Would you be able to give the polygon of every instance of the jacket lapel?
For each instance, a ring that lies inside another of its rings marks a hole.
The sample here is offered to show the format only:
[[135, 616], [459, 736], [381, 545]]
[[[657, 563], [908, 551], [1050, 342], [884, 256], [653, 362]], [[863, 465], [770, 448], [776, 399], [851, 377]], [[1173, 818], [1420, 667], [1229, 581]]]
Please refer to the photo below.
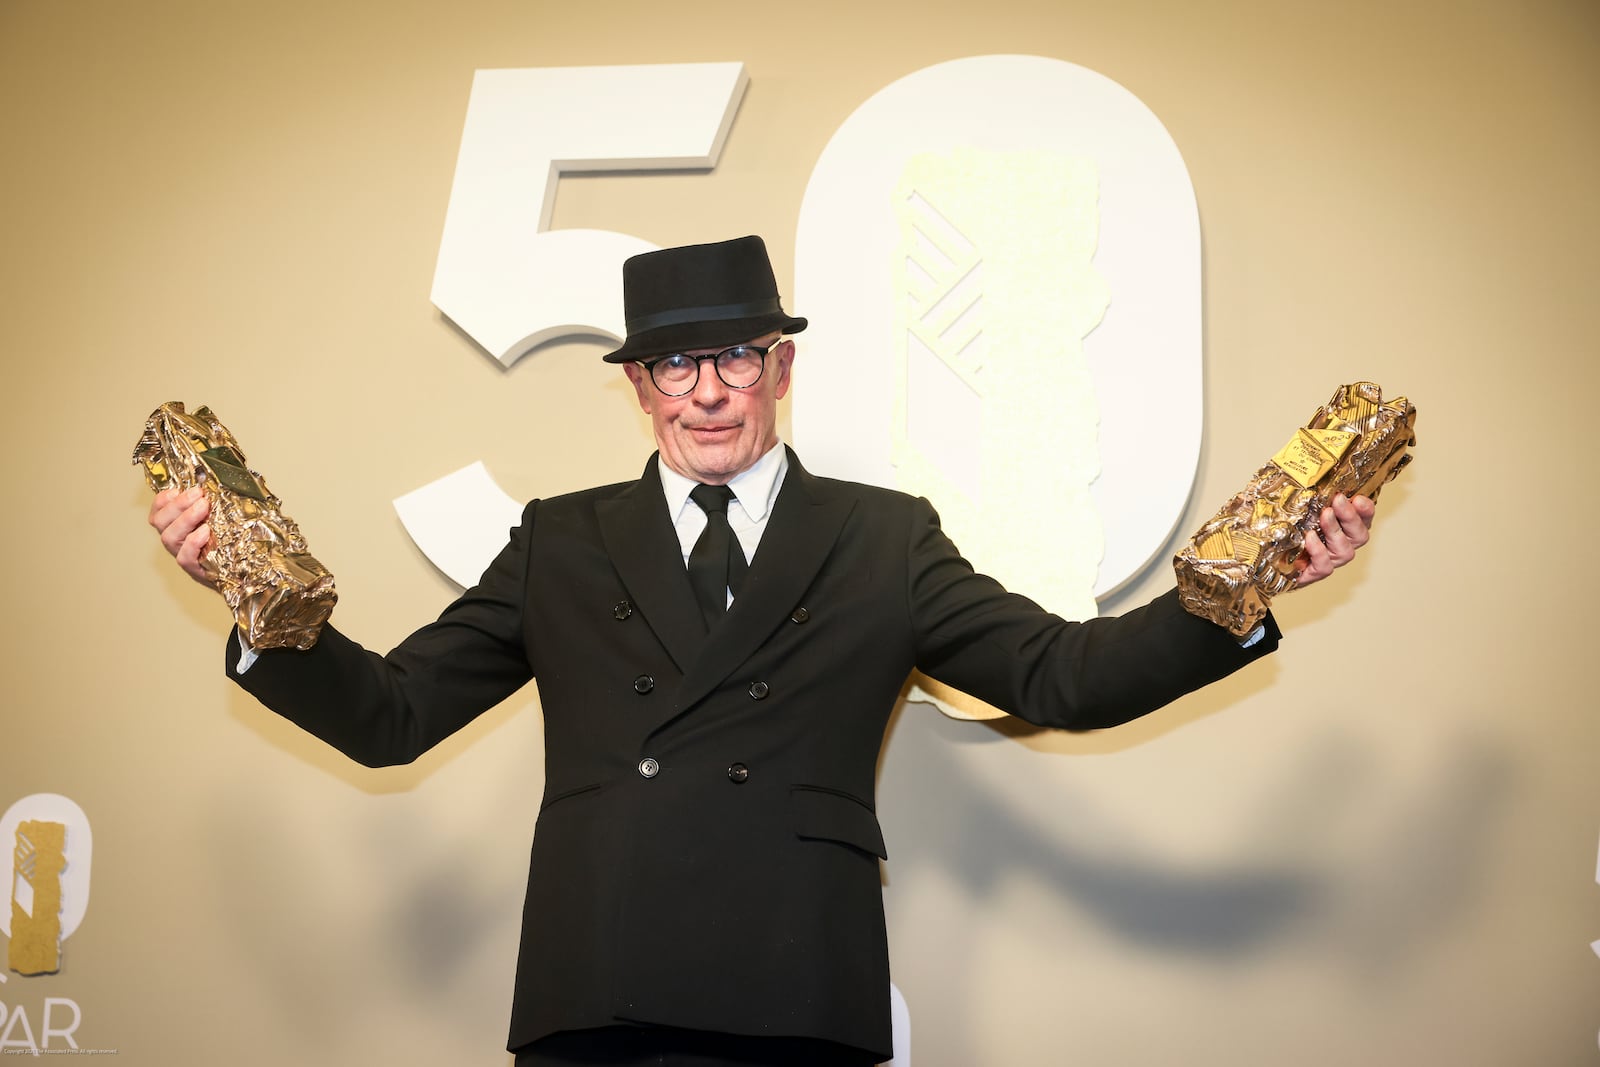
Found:
[[[741, 590], [729, 612], [702, 647], [684, 678], [674, 710], [675, 715], [693, 706], [759, 649], [771, 632], [787, 618], [831, 551], [854, 504], [850, 499], [832, 495], [802, 467], [792, 449], [788, 451], [789, 470]], [[693, 605], [685, 575], [681, 581], [692, 612]], [[683, 576], [680, 552], [678, 573]]]
[[706, 642], [705, 629], [689, 583], [677, 537], [666, 511], [655, 454], [651, 456], [640, 479], [617, 497], [597, 502], [596, 514], [605, 548], [629, 595], [634, 608], [639, 611], [682, 672], [688, 673]]

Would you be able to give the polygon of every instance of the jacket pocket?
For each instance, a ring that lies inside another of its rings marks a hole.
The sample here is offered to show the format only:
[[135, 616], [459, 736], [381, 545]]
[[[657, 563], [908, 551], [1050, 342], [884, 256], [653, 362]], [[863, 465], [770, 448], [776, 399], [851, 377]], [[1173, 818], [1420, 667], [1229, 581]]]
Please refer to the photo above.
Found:
[[540, 808], [540, 814], [557, 804], [563, 801], [582, 795], [599, 791], [602, 783], [593, 783], [587, 785], [563, 790], [545, 799]]
[[874, 812], [866, 803], [847, 793], [818, 786], [796, 785], [791, 787], [790, 800], [791, 824], [799, 838], [835, 841], [885, 860], [887, 856], [882, 833]]

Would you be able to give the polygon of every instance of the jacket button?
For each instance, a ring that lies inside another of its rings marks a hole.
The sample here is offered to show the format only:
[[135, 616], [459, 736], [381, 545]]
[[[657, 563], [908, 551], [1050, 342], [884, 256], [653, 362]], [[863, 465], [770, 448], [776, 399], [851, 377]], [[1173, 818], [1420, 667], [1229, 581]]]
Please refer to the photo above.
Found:
[[727, 772], [727, 776], [730, 781], [736, 784], [742, 784], [749, 778], [749, 769], [744, 763], [736, 762], [729, 766]]
[[768, 683], [761, 681], [756, 681], [749, 686], [748, 691], [750, 697], [755, 700], [761, 700], [767, 697], [770, 691]]
[[633, 686], [635, 692], [641, 695], [647, 694], [653, 690], [655, 684], [652, 676], [647, 674], [643, 674], [634, 679]]
[[641, 776], [647, 779], [654, 778], [659, 772], [660, 766], [657, 760], [648, 757], [641, 760], [637, 766], [638, 771]]
[[621, 621], [628, 619], [634, 611], [630, 601], [624, 600], [616, 604], [613, 609], [613, 615], [616, 620]]
[[800, 606], [795, 609], [790, 616], [790, 620], [796, 624], [802, 624], [808, 621], [809, 617], [809, 612], [807, 608]]

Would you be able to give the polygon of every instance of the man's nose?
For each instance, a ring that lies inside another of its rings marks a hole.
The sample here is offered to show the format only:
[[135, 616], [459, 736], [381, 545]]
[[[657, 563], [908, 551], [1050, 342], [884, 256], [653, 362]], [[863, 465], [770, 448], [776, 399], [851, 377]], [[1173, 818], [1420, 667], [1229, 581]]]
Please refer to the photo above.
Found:
[[728, 395], [728, 388], [717, 373], [714, 360], [702, 360], [699, 365], [699, 376], [691, 396], [696, 405], [704, 407], [714, 407], [725, 401]]

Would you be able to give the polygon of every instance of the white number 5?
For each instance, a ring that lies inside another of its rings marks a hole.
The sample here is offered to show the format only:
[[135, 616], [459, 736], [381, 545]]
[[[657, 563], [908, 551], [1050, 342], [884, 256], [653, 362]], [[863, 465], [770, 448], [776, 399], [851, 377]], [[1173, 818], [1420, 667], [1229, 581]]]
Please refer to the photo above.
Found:
[[[749, 79], [741, 63], [631, 66], [480, 70], [474, 78], [433, 284], [432, 303], [484, 349], [508, 366], [542, 342], [573, 335], [625, 336], [617, 281], [623, 260], [656, 247], [634, 235], [586, 229], [547, 231], [562, 171], [711, 168], [716, 163]], [[503, 542], [506, 528], [514, 524], [521, 507], [496, 487], [480, 464], [473, 464], [394, 501], [402, 522], [423, 553], [458, 584], [471, 585]]]
[[617, 279], [623, 259], [655, 247], [637, 237], [603, 230], [545, 231], [553, 213], [558, 175], [563, 171], [709, 168], [715, 164], [748, 81], [742, 63], [486, 70], [475, 73], [432, 289], [432, 302], [481, 346], [508, 366], [542, 341], [575, 334], [623, 335]]

